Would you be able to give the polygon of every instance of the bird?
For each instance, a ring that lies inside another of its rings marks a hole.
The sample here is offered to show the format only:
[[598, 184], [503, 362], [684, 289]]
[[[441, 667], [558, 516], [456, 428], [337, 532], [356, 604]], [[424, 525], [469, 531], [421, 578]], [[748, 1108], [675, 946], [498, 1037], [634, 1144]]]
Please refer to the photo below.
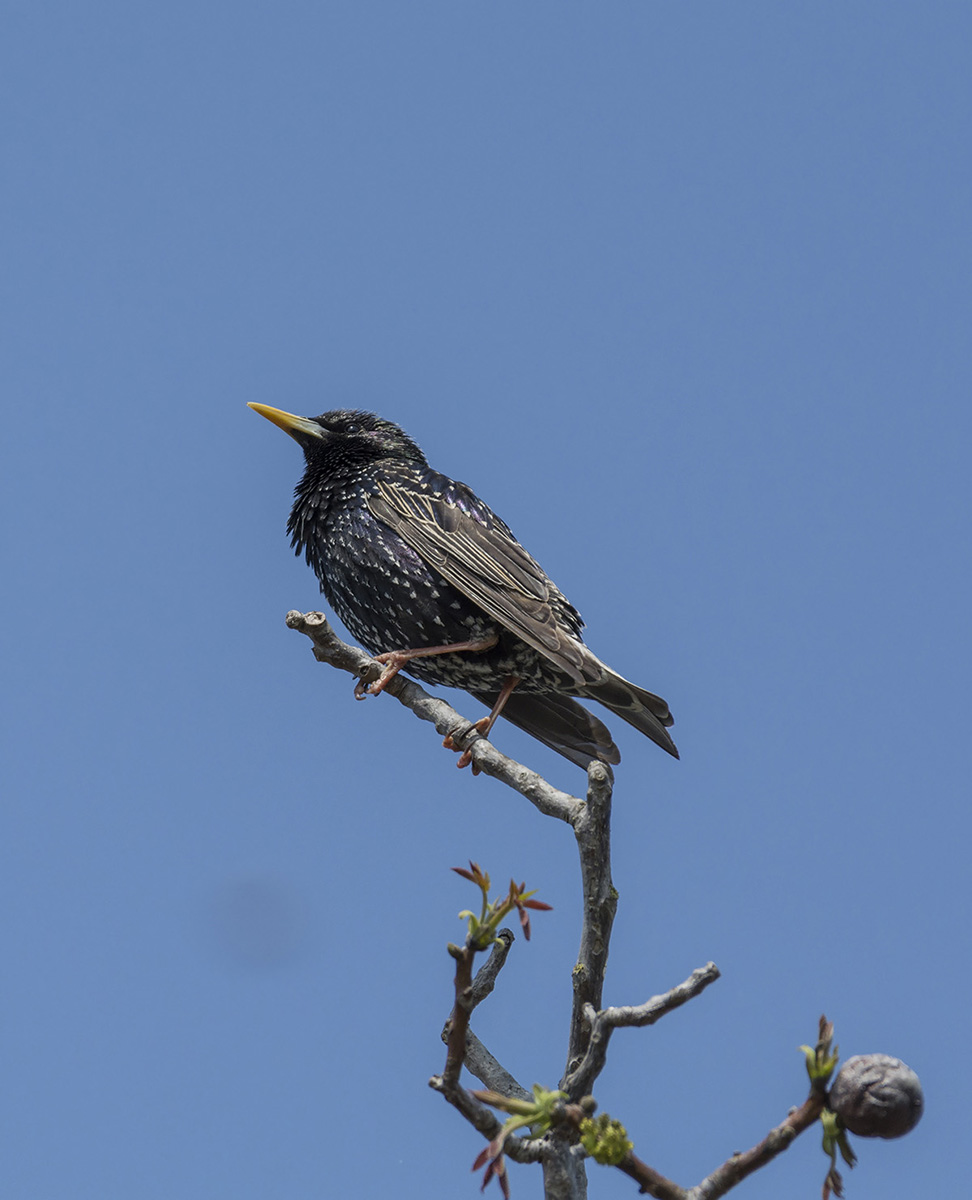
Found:
[[[680, 757], [668, 729], [674, 722], [666, 701], [621, 677], [583, 643], [581, 615], [497, 515], [468, 486], [432, 469], [419, 445], [399, 426], [368, 411], [341, 409], [306, 418], [257, 402], [248, 406], [290, 435], [304, 451], [305, 470], [297, 485], [287, 527], [293, 549], [315, 572], [326, 600], [356, 640], [383, 665], [381, 675], [369, 685], [357, 683], [355, 696], [378, 695], [401, 669], [429, 684], [465, 689], [491, 711], [474, 725], [486, 737], [499, 714], [584, 770], [594, 761], [617, 765], [621, 754], [608, 728], [578, 700], [596, 700], [676, 758]], [[458, 759], [460, 768], [472, 761], [468, 749]]]

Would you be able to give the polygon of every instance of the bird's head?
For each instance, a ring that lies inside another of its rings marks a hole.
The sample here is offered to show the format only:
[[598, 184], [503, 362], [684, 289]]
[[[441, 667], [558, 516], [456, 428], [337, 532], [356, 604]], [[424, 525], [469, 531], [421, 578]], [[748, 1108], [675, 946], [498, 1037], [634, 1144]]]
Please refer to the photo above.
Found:
[[249, 407], [288, 433], [302, 447], [308, 467], [332, 471], [341, 467], [354, 467], [383, 458], [403, 459], [425, 463], [424, 455], [415, 442], [398, 426], [372, 413], [356, 410], [334, 410], [315, 417], [302, 417], [263, 404], [249, 403]]
[[290, 435], [302, 448], [306, 462], [305, 472], [295, 488], [295, 500], [287, 525], [296, 553], [302, 552], [323, 583], [326, 569], [323, 553], [327, 538], [325, 532], [333, 504], [352, 493], [367, 476], [370, 466], [383, 460], [409, 461], [422, 468], [427, 465], [421, 450], [398, 426], [371, 413], [354, 410], [333, 410], [312, 418], [303, 417], [261, 404], [251, 403], [250, 407]]

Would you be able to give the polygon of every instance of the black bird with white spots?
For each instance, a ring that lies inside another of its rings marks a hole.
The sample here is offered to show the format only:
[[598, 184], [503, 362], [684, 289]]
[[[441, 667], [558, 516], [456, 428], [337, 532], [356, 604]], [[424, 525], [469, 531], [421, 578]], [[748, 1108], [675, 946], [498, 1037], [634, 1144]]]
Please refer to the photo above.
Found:
[[604, 664], [583, 644], [581, 616], [497, 516], [466, 486], [432, 469], [418, 445], [398, 426], [371, 413], [339, 409], [308, 419], [266, 406], [249, 405], [284, 430], [303, 448], [306, 464], [287, 527], [294, 547], [314, 569], [325, 597], [355, 638], [386, 666], [381, 678], [367, 690], [377, 694], [400, 668], [426, 682], [465, 689], [493, 710], [478, 726], [485, 734], [499, 713], [582, 768], [595, 759], [616, 764], [621, 756], [606, 726], [574, 698], [595, 699], [678, 758], [678, 752], [666, 729], [674, 723], [665, 700], [627, 681]]

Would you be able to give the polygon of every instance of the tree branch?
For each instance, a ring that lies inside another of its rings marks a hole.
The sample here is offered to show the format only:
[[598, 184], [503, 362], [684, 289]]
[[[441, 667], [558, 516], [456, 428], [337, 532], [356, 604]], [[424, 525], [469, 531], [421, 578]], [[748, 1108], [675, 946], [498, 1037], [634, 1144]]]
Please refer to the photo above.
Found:
[[[466, 1068], [489, 1089], [510, 1097], [531, 1101], [533, 1096], [498, 1061], [472, 1031], [467, 1027], [463, 1061]], [[469, 1013], [492, 992], [499, 972], [504, 964], [514, 940], [514, 934], [510, 929], [504, 928], [499, 931], [488, 959], [477, 972], [466, 994], [461, 1000]], [[448, 1044], [452, 1023], [451, 1015], [442, 1031], [442, 1040]]]
[[467, 1070], [478, 1079], [488, 1089], [510, 1098], [520, 1099], [530, 1103], [533, 1099], [533, 1094], [520, 1084], [510, 1072], [505, 1069], [471, 1030], [467, 1030], [464, 1063]]
[[[589, 1092], [604, 1066], [611, 1033], [621, 1026], [648, 1026], [700, 993], [720, 975], [711, 962], [671, 990], [640, 1005], [600, 1008], [611, 933], [618, 898], [610, 876], [610, 823], [613, 777], [610, 767], [595, 761], [589, 768], [586, 802], [552, 786], [541, 776], [497, 750], [447, 702], [433, 697], [417, 684], [397, 674], [384, 689], [461, 750], [469, 750], [476, 767], [526, 797], [541, 813], [571, 824], [577, 841], [583, 889], [583, 917], [580, 946], [573, 974], [573, 997], [567, 1064], [560, 1087], [573, 1102]], [[488, 961], [472, 979], [473, 947], [449, 947], [456, 961], [454, 1009], [442, 1035], [448, 1047], [444, 1071], [428, 1081], [482, 1135], [492, 1142], [504, 1128], [494, 1112], [458, 1083], [463, 1063], [489, 1088], [505, 1096], [529, 1101], [531, 1096], [468, 1029], [470, 1012], [491, 992], [514, 937], [509, 930], [502, 930]], [[682, 1188], [630, 1153], [617, 1167], [658, 1200], [716, 1200], [788, 1147], [796, 1136], [818, 1120], [826, 1098], [820, 1087], [747, 1153], [735, 1154], [693, 1188]], [[586, 1195], [585, 1152], [566, 1127], [552, 1130], [547, 1138], [507, 1137], [503, 1152], [516, 1162], [543, 1162], [546, 1197], [580, 1200]], [[287, 613], [287, 625], [311, 638], [316, 658], [369, 683], [378, 677], [382, 667], [364, 651], [337, 638], [323, 613]]]
[[789, 1147], [794, 1138], [814, 1124], [819, 1118], [826, 1101], [826, 1093], [813, 1091], [801, 1107], [793, 1111], [758, 1144], [745, 1153], [734, 1155], [689, 1192], [687, 1200], [716, 1200], [749, 1175], [766, 1164]]
[[573, 996], [567, 1062], [561, 1084], [571, 1100], [577, 1100], [584, 1092], [576, 1092], [568, 1082], [582, 1056], [589, 1037], [589, 1024], [585, 1009], [600, 1007], [611, 934], [618, 898], [611, 879], [610, 830], [613, 777], [610, 766], [594, 761], [589, 767], [587, 802], [572, 821], [579, 854], [582, 882], [583, 902], [581, 938], [577, 961], [572, 974]]
[[[506, 951], [495, 949], [476, 979], [486, 973], [478, 997], [472, 978], [472, 966], [476, 951], [468, 938], [462, 947], [450, 945], [449, 951], [456, 963], [454, 986], [455, 1003], [446, 1030], [447, 1057], [442, 1075], [430, 1077], [429, 1085], [441, 1094], [490, 1142], [500, 1134], [502, 1125], [493, 1112], [459, 1084], [459, 1077], [467, 1052], [468, 1026], [470, 1013], [477, 1003], [487, 995], [506, 955]], [[517, 1162], [535, 1162], [541, 1159], [540, 1143], [524, 1138], [508, 1138], [503, 1151]], [[529, 1099], [530, 1094], [521, 1089]]]
[[683, 1188], [662, 1176], [630, 1152], [617, 1168], [640, 1184], [640, 1191], [662, 1200], [718, 1200], [746, 1177], [765, 1165], [789, 1147], [795, 1137], [814, 1124], [820, 1116], [827, 1098], [824, 1091], [813, 1090], [800, 1108], [792, 1110], [783, 1122], [770, 1131], [762, 1141], [745, 1153], [735, 1154], [693, 1188]]
[[477, 972], [471, 985], [469, 997], [469, 1008], [470, 1012], [493, 991], [499, 972], [505, 964], [509, 952], [515, 939], [513, 931], [505, 927], [498, 931], [497, 938], [493, 945], [488, 959]]
[[[448, 1083], [443, 1076], [432, 1076], [429, 1080], [429, 1086], [440, 1094], [488, 1141], [493, 1141], [501, 1131], [502, 1124], [491, 1109], [480, 1103], [462, 1086]], [[518, 1163], [534, 1163], [541, 1160], [542, 1148], [539, 1141], [523, 1137], [510, 1137], [504, 1144], [504, 1154]]]
[[471, 969], [475, 951], [468, 941], [462, 948], [450, 945], [449, 950], [456, 962], [454, 989], [455, 1001], [447, 1027], [447, 1055], [442, 1077], [444, 1083], [449, 1086], [457, 1086], [465, 1053], [465, 1042], [472, 1005], [470, 1001], [472, 977]]
[[711, 962], [693, 971], [690, 977], [664, 994], [653, 997], [641, 1005], [610, 1007], [596, 1013], [591, 1005], [585, 1011], [585, 1018], [591, 1031], [583, 1059], [561, 1085], [573, 1099], [591, 1091], [595, 1081], [605, 1065], [608, 1044], [614, 1028], [650, 1025], [699, 994], [721, 976], [718, 968]]
[[[480, 735], [473, 725], [445, 701], [431, 696], [422, 687], [400, 675], [396, 675], [384, 689], [423, 720], [432, 723], [443, 737], [450, 736], [458, 749], [469, 749], [474, 763], [481, 771], [496, 778], [528, 799], [540, 812], [572, 824], [584, 806], [583, 801], [550, 785], [543, 777], [499, 751]], [[382, 668], [365, 651], [342, 641], [333, 631], [323, 613], [290, 611], [285, 619], [288, 626], [311, 638], [317, 659], [368, 682], [376, 680]]]

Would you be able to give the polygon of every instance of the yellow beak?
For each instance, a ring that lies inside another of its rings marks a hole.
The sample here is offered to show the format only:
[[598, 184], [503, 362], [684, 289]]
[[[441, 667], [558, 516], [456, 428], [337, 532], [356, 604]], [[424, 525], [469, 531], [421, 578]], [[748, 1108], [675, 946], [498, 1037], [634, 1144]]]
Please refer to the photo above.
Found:
[[248, 407], [267, 419], [296, 439], [300, 440], [299, 434], [323, 439], [324, 431], [318, 423], [307, 418], [295, 415], [273, 407], [256, 403], [248, 403]]

